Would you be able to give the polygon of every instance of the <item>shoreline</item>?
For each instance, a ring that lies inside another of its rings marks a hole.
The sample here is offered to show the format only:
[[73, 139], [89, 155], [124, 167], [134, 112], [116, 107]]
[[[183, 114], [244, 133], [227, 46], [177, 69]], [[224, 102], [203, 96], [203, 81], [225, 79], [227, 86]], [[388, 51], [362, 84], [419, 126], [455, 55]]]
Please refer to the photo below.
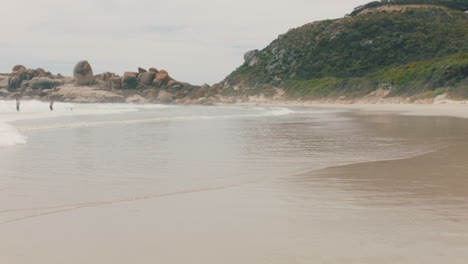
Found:
[[[441, 103], [424, 104], [412, 103], [403, 103], [405, 104], [396, 103], [323, 103], [312, 101], [296, 102], [298, 101], [266, 101], [262, 102], [258, 101], [227, 103], [222, 102], [209, 104], [165, 103], [151, 103], [147, 102], [143, 103], [133, 102], [75, 102], [57, 101], [57, 103], [88, 104], [126, 104], [149, 105], [162, 105], [185, 106], [189, 105], [210, 106], [250, 106], [254, 107], [258, 106], [263, 107], [305, 107], [331, 109], [344, 109], [374, 113], [382, 112], [389, 113], [393, 113], [401, 115], [419, 116], [448, 117], [468, 118], [468, 101], [449, 101]], [[30, 100], [24, 100], [25, 102], [32, 101], [47, 103], [47, 100], [34, 99]], [[10, 101], [13, 99], [0, 98], [0, 101]]]
[[[301, 103], [284, 101], [286, 102], [277, 102], [255, 103], [256, 102], [248, 103], [236, 103], [231, 105], [245, 106], [279, 107], [305, 107], [331, 109], [346, 109], [371, 113], [377, 113], [381, 112], [412, 116], [422, 116], [447, 117], [468, 118], [468, 104], [463, 103], [437, 104], [335, 104], [330, 103], [324, 104], [313, 102], [307, 102]], [[229, 105], [231, 104], [215, 104], [218, 105]]]
[[[429, 196], [433, 198], [440, 198], [443, 203], [450, 199], [457, 200], [456, 197], [468, 198], [468, 173], [465, 162], [468, 157], [468, 152], [465, 144], [456, 145], [452, 144], [449, 146], [411, 157], [361, 162], [342, 165], [332, 166], [299, 174], [296, 176], [307, 177], [312, 177], [316, 179], [325, 179], [331, 175], [335, 179], [347, 181], [352, 184], [362, 185], [375, 180], [391, 182], [391, 186], [385, 186], [389, 189], [378, 191], [397, 192], [405, 192], [411, 195], [420, 195]], [[458, 200], [459, 204], [468, 208], [468, 202]], [[377, 190], [373, 190], [376, 196], [380, 195]]]

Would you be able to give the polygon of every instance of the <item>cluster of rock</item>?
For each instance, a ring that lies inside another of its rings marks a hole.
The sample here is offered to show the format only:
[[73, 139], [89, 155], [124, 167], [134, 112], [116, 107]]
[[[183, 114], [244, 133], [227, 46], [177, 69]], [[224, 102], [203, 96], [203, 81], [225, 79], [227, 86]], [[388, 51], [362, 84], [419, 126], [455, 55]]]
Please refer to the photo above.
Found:
[[33, 69], [28, 69], [22, 65], [17, 65], [13, 67], [12, 71], [9, 76], [8, 81], [8, 89], [11, 91], [15, 91], [19, 89], [25, 89], [29, 88], [36, 89], [50, 89], [58, 86], [63, 83], [63, 77], [60, 75], [53, 75], [41, 68]]
[[112, 73], [105, 73], [103, 77], [104, 81], [108, 80], [108, 86], [112, 89], [142, 89], [154, 87], [158, 88], [165, 87], [169, 87], [175, 90], [182, 88], [185, 84], [176, 81], [170, 77], [167, 71], [163, 70], [159, 70], [159, 71], [155, 68], [151, 68], [147, 70], [140, 67], [137, 72], [125, 72], [122, 77], [116, 75]]
[[109, 72], [97, 75], [93, 75], [93, 71], [91, 66], [86, 59], [77, 63], [73, 72], [74, 83], [79, 86], [92, 85], [96, 84], [102, 86], [112, 89], [143, 89], [153, 87], [159, 88], [164, 87], [170, 87], [176, 90], [183, 87], [185, 85], [176, 81], [170, 77], [167, 71], [163, 70], [158, 71], [155, 67], [148, 70], [139, 67], [137, 72], [125, 72], [122, 76]]
[[56, 87], [64, 83], [64, 77], [59, 74], [58, 75], [54, 75], [41, 68], [33, 69], [28, 69], [22, 65], [15, 65], [13, 68], [11, 73], [2, 76], [0, 95], [10, 98], [21, 96], [26, 98], [41, 97], [46, 96]]
[[209, 85], [195, 86], [174, 80], [166, 70], [159, 70], [155, 68], [144, 69], [140, 67], [134, 72], [126, 72], [121, 76], [110, 72], [94, 75], [92, 67], [88, 61], [84, 60], [77, 63], [73, 70], [73, 77], [64, 77], [59, 74], [55, 75], [42, 69], [28, 69], [21, 65], [15, 66], [10, 74], [0, 74], [0, 96], [7, 98], [46, 100], [53, 98], [58, 101], [88, 103], [117, 102], [140, 103], [169, 103], [192, 104], [211, 104], [219, 102], [221, 97], [217, 94], [221, 85], [210, 87]]

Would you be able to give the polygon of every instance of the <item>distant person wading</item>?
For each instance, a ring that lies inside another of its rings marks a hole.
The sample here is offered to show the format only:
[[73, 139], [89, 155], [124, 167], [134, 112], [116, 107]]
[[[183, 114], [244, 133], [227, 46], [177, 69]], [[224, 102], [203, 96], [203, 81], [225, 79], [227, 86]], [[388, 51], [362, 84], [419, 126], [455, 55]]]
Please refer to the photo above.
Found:
[[50, 103], [49, 107], [51, 112], [52, 110], [53, 112], [53, 108], [54, 100], [51, 100]]
[[16, 99], [16, 109], [18, 113], [20, 110], [20, 103], [19, 99]]

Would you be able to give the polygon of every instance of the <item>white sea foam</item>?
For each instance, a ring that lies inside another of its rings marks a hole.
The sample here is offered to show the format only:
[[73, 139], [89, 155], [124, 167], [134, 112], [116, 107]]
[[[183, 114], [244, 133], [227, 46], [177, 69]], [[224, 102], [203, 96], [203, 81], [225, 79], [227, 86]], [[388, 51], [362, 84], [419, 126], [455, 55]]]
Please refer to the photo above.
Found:
[[127, 104], [121, 103], [103, 103], [99, 104], [97, 103], [89, 104], [67, 103], [58, 102], [54, 103], [54, 111], [50, 112], [49, 107], [49, 103], [37, 101], [25, 101], [21, 102], [21, 112], [16, 114], [15, 101], [0, 101], [0, 121], [10, 121], [30, 119], [47, 118], [61, 116], [92, 115], [115, 114], [130, 112], [135, 112], [147, 109], [161, 109], [175, 107], [173, 106], [155, 104], [149, 105]]
[[75, 128], [108, 126], [111, 125], [132, 124], [136, 124], [156, 122], [179, 121], [202, 120], [209, 120], [224, 119], [222, 120], [245, 118], [254, 118], [271, 116], [275, 116], [288, 115], [295, 112], [288, 109], [269, 109], [271, 110], [266, 110], [259, 113], [251, 114], [241, 114], [219, 115], [195, 115], [165, 116], [150, 118], [136, 119], [118, 120], [96, 121], [79, 122], [69, 123], [59, 123], [42, 125], [38, 125], [30, 126], [26, 128], [22, 128], [21, 131], [47, 130], [48, 129]]
[[280, 107], [274, 107], [276, 108], [271, 108], [270, 113], [272, 115], [277, 116], [288, 115], [296, 112], [288, 108]]
[[134, 112], [147, 109], [158, 109], [169, 108], [173, 106], [159, 105], [147, 105], [125, 104], [84, 104], [66, 103], [58, 102], [54, 103], [54, 110], [52, 113], [49, 109], [49, 103], [37, 101], [21, 101], [20, 112], [16, 112], [16, 102], [13, 100], [6, 100], [4, 101], [0, 101], [0, 147], [12, 146], [18, 144], [22, 144], [26, 143], [26, 137], [19, 132], [16, 128], [8, 123], [20, 120], [27, 120], [65, 116], [96, 115], [117, 114], [129, 112]]
[[[20, 133], [28, 131], [65, 128], [91, 127], [109, 125], [143, 123], [163, 121], [190, 120], [234, 119], [239, 118], [255, 118], [272, 116], [274, 117], [288, 115], [296, 112], [292, 110], [284, 107], [250, 107], [246, 108], [233, 106], [231, 107], [216, 107], [188, 106], [186, 109], [181, 106], [175, 106], [151, 104], [125, 104], [121, 103], [95, 104], [64, 103], [60, 102], [54, 103], [54, 112], [49, 111], [49, 102], [31, 101], [22, 101], [20, 112], [16, 111], [14, 99], [7, 101], [0, 101], [0, 147], [10, 146], [26, 142], [26, 137]], [[148, 116], [141, 116], [145, 118], [136, 118], [117, 120], [87, 121], [67, 122], [44, 122], [44, 124], [33, 122], [29, 125], [22, 125], [19, 130], [8, 123], [21, 120], [31, 120], [69, 116], [104, 115], [120, 114], [136, 112], [150, 112], [154, 110], [154, 115]], [[163, 116], [159, 115], [160, 110], [169, 108], [176, 108], [178, 109]]]
[[18, 144], [22, 144], [26, 143], [26, 138], [25, 136], [20, 134], [17, 129], [10, 125], [5, 123], [0, 122], [0, 148], [3, 147], [12, 146]]

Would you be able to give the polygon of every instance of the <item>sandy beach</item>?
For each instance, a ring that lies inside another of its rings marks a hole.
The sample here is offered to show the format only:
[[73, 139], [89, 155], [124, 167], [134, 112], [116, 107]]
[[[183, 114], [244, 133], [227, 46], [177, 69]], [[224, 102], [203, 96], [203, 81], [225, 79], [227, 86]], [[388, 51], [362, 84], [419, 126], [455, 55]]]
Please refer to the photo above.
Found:
[[366, 112], [372, 113], [379, 112], [386, 112], [403, 115], [420, 116], [428, 116], [451, 117], [468, 118], [468, 104], [463, 104], [458, 104], [353, 104], [349, 105], [331, 104], [326, 104], [320, 105], [314, 104], [310, 105], [315, 107], [332, 108], [338, 108], [351, 109]]
[[297, 107], [309, 107], [329, 109], [348, 109], [362, 112], [363, 113], [368, 113], [385, 112], [402, 115], [423, 116], [442, 116], [451, 117], [468, 118], [468, 104], [464, 101], [458, 101], [446, 100], [441, 103], [436, 103], [414, 104], [409, 103], [405, 104], [385, 103], [373, 103], [369, 104], [355, 103], [321, 103], [317, 101], [308, 101], [302, 102], [282, 100], [278, 101], [274, 100], [258, 100], [250, 98], [250, 102], [242, 103], [238, 103], [235, 105], [248, 106], [274, 106]]
[[[118, 263], [157, 261], [168, 263], [411, 263], [464, 263], [467, 257], [468, 237], [468, 135], [468, 107], [461, 105], [304, 105], [283, 104], [272, 106], [223, 106], [213, 107], [191, 106], [161, 106], [147, 113], [152, 106], [141, 106], [139, 112], [120, 104], [117, 109], [100, 109], [106, 114], [80, 117], [69, 114], [58, 119], [19, 120], [11, 124], [27, 137], [26, 144], [1, 150], [1, 165], [9, 174], [2, 182], [0, 237], [0, 261], [7, 263], [81, 263], [85, 262]], [[82, 111], [77, 104], [74, 113], [88, 114], [93, 106], [88, 104]], [[57, 112], [70, 106], [57, 104]], [[161, 112], [167, 113], [158, 120], [154, 115]], [[189, 116], [172, 116], [178, 111]], [[118, 116], [110, 115], [113, 111], [120, 111]], [[52, 159], [55, 167], [46, 166]]]
[[468, 264], [468, 0], [301, 1], [138, 1], [34, 1], [9, 1], [2, 2], [5, 11], [0, 18], [3, 25], [0, 49], [0, 264], [146, 264]]

